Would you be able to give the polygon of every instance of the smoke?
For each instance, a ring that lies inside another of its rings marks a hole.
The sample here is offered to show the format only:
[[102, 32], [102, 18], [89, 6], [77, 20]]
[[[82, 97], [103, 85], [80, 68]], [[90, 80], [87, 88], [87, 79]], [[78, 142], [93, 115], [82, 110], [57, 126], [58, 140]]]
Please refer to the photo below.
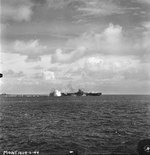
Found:
[[75, 92], [75, 90], [70, 82], [69, 85], [68, 83], [62, 91], [65, 92]]

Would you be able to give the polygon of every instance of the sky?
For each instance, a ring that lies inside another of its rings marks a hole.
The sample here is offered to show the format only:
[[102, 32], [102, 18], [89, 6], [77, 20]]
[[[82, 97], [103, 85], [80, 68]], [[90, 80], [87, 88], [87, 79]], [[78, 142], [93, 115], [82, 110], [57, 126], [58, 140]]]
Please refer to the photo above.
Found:
[[0, 42], [1, 46], [0, 59], [0, 72], [3, 73], [3, 78], [0, 79], [0, 93], [23, 94], [47, 94], [56, 89], [65, 92], [73, 92], [78, 90], [79, 88], [89, 92], [101, 92], [104, 94], [150, 94], [150, 8], [150, 0], [1, 0], [0, 24], [1, 28], [0, 33]]

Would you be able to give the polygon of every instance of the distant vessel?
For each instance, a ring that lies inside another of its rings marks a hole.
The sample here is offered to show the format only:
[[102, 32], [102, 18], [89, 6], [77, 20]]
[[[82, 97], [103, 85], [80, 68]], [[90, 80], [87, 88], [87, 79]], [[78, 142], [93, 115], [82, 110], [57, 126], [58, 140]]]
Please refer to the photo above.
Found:
[[57, 90], [56, 90], [49, 94], [51, 95], [48, 96], [99, 96], [103, 94], [98, 92], [97, 93], [89, 92], [85, 92], [80, 89], [76, 92], [72, 93], [64, 93]]
[[83, 92], [83, 91], [79, 89], [77, 93], [75, 94], [78, 96], [99, 96], [103, 94], [99, 92], [96, 93], [95, 91], [95, 93], [93, 92]]

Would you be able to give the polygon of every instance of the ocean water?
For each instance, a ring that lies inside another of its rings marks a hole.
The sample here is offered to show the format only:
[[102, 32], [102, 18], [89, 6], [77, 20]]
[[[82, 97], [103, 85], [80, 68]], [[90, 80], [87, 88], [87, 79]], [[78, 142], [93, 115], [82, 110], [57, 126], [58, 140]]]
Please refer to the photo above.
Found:
[[26, 97], [17, 97], [9, 98], [11, 97], [0, 98], [0, 152], [6, 151], [39, 151], [39, 155], [61, 154], [65, 154], [70, 150], [76, 150], [80, 153], [86, 155], [86, 154], [103, 153], [136, 153], [136, 149], [138, 141], [145, 138], [150, 138], [150, 96], [139, 95], [101, 95], [103, 96], [91, 97]]

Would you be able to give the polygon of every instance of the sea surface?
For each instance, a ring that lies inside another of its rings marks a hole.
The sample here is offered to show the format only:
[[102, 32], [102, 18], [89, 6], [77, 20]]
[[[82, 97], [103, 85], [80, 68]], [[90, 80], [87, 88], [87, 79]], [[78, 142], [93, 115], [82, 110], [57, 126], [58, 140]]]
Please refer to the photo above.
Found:
[[86, 154], [107, 153], [136, 153], [136, 149], [138, 141], [146, 138], [150, 138], [150, 96], [142, 95], [104, 95], [95, 97], [90, 96], [86, 97], [0, 97], [0, 154], [4, 151], [39, 151], [39, 155], [61, 154], [65, 154], [70, 150], [76, 150], [80, 153], [86, 155]]

